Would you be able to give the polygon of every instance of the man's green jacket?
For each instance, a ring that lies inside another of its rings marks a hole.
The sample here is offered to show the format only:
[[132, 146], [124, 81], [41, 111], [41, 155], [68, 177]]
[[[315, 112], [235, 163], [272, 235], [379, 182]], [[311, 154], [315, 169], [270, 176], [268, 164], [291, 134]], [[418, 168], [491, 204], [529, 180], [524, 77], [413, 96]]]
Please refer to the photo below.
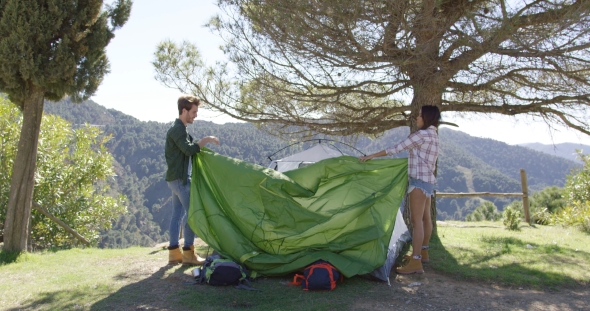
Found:
[[167, 132], [165, 147], [165, 155], [167, 166], [166, 181], [172, 181], [181, 179], [185, 185], [188, 179], [188, 170], [190, 157], [196, 153], [200, 152], [200, 147], [197, 143], [193, 143], [193, 138], [188, 133], [186, 126], [180, 119], [176, 119], [173, 125]]

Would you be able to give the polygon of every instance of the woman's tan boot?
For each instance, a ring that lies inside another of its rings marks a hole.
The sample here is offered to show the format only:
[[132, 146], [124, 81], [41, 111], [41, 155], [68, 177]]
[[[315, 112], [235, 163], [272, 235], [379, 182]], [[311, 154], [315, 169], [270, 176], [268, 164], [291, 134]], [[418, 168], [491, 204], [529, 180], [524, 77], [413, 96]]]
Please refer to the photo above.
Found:
[[183, 262], [183, 255], [180, 250], [179, 246], [175, 246], [173, 247], [168, 247], [169, 253], [169, 262], [168, 264], [172, 265], [179, 264]]
[[[421, 262], [424, 263], [428, 263], [429, 261], [429, 257], [428, 250], [423, 250], [425, 249], [421, 250], [421, 255], [422, 257]], [[403, 255], [403, 261], [406, 262], [410, 260], [412, 256], [410, 255]]]
[[424, 273], [423, 267], [422, 264], [421, 259], [416, 259], [412, 257], [411, 256], [409, 260], [404, 266], [396, 268], [396, 272], [399, 274], [412, 274], [416, 273], [420, 274]]
[[422, 257], [421, 261], [422, 263], [426, 263], [429, 262], [429, 256], [428, 249], [422, 249], [421, 252], [421, 257]]
[[189, 248], [183, 247], [182, 262], [183, 265], [202, 265], [205, 261], [205, 259], [195, 254], [194, 250], [194, 246], [190, 246]]

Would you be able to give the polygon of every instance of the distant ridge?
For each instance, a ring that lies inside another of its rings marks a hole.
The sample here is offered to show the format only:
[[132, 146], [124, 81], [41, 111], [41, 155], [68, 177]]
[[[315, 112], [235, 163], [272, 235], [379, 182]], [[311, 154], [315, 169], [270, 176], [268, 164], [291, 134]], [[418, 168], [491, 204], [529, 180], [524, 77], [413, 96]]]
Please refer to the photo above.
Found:
[[539, 143], [528, 143], [519, 145], [521, 146], [535, 150], [555, 156], [561, 157], [579, 163], [583, 163], [578, 158], [576, 150], [582, 150], [584, 154], [590, 154], [590, 145], [579, 144], [573, 143], [562, 143], [551, 145]]

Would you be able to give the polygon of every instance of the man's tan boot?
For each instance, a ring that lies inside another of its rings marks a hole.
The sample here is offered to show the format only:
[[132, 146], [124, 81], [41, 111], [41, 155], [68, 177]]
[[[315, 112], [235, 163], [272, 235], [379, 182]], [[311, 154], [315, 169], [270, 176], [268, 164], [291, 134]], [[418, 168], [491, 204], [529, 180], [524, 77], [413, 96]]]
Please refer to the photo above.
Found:
[[195, 254], [194, 250], [194, 246], [190, 246], [189, 248], [183, 247], [182, 262], [183, 265], [202, 265], [205, 261], [205, 259]]
[[420, 274], [424, 273], [423, 267], [422, 264], [421, 259], [415, 259], [411, 256], [409, 260], [404, 266], [396, 268], [396, 272], [399, 274], [412, 274], [416, 273]]
[[180, 250], [179, 246], [174, 246], [176, 247], [168, 247], [169, 253], [169, 263], [167, 264], [174, 265], [179, 264], [183, 262], [183, 255]]

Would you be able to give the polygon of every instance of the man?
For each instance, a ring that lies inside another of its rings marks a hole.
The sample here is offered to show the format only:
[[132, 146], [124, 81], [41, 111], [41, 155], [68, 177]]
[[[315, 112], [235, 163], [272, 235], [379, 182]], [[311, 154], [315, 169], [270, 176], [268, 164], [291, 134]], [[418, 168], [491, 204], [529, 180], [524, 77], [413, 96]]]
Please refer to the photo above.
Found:
[[193, 143], [193, 138], [187, 133], [187, 125], [192, 124], [197, 116], [200, 100], [193, 96], [181, 96], [178, 100], [178, 106], [179, 116], [167, 133], [165, 148], [165, 156], [167, 164], [166, 180], [172, 192], [173, 212], [170, 225], [169, 264], [199, 265], [204, 263], [204, 259], [195, 255], [194, 248], [194, 242], [195, 234], [185, 221], [184, 234], [184, 246], [181, 253], [179, 246], [179, 238], [181, 223], [186, 212], [188, 214], [190, 199], [190, 174], [189, 170], [192, 156], [197, 153], [208, 143], [214, 143], [219, 145], [219, 139], [213, 136], [208, 136], [203, 138], [196, 143]]

